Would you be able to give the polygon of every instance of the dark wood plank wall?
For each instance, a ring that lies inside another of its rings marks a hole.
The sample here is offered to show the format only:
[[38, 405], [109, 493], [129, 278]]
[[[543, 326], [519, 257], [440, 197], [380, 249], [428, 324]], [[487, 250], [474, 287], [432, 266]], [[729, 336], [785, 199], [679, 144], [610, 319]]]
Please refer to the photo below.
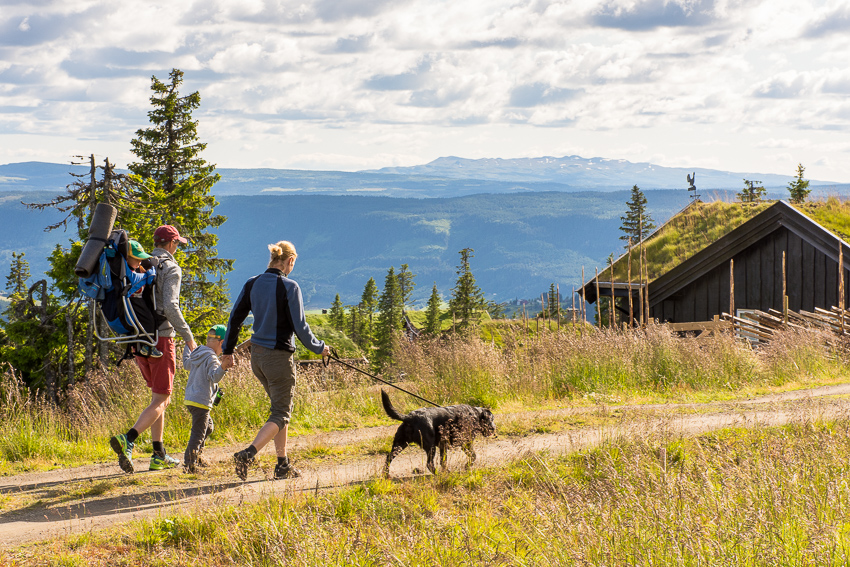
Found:
[[[782, 310], [782, 252], [786, 252], [787, 288], [790, 309], [796, 311], [813, 311], [815, 307], [827, 309], [838, 304], [837, 262], [786, 228], [781, 228], [734, 256], [735, 309]], [[671, 296], [655, 300], [651, 308], [651, 316], [661, 321], [677, 322], [706, 321], [721, 313], [729, 311], [729, 263], [725, 262]], [[850, 263], [845, 256], [845, 307], [850, 306]]]

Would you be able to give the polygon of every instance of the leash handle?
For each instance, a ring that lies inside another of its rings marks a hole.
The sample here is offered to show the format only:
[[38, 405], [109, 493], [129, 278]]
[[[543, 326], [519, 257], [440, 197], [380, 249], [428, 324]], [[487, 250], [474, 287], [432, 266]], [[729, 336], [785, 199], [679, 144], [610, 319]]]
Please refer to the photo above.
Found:
[[330, 347], [331, 352], [326, 361], [323, 355], [322, 361], [326, 368], [329, 365], [331, 360], [348, 367], [369, 377], [380, 382], [405, 393], [422, 401], [437, 407], [442, 407], [442, 406], [434, 402], [424, 398], [414, 393], [404, 389], [383, 379], [362, 370], [341, 360], [334, 347]]

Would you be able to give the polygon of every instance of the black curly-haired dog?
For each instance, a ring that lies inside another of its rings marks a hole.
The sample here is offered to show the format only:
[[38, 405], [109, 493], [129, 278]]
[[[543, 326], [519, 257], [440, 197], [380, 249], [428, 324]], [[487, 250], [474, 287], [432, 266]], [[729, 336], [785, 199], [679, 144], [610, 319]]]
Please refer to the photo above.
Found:
[[477, 457], [473, 449], [474, 438], [478, 434], [488, 437], [495, 433], [493, 413], [488, 409], [464, 404], [445, 407], [430, 407], [417, 409], [408, 414], [400, 414], [393, 406], [386, 392], [382, 389], [382, 401], [384, 409], [388, 416], [402, 422], [395, 434], [392, 448], [387, 457], [383, 475], [388, 478], [390, 464], [397, 455], [411, 444], [417, 444], [426, 452], [428, 469], [436, 475], [435, 457], [437, 448], [440, 448], [440, 462], [443, 472], [447, 467], [447, 447], [461, 447], [468, 457], [467, 468], [471, 467]]

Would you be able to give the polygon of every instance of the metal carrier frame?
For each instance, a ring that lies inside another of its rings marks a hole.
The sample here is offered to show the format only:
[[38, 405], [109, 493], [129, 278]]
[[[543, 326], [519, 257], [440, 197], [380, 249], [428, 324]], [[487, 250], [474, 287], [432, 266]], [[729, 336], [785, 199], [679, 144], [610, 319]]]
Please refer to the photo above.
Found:
[[[142, 343], [153, 347], [157, 345], [159, 336], [157, 327], [152, 334], [144, 330], [133, 308], [129, 297], [121, 292], [121, 300], [127, 321], [132, 328], [132, 334], [119, 335], [112, 330], [98, 302], [93, 299], [89, 300], [94, 304], [95, 319], [99, 315], [101, 320], [113, 336], [101, 336], [98, 332], [98, 325], [94, 325], [93, 335], [101, 342], [112, 342], [119, 345], [133, 343]], [[152, 286], [151, 293], [151, 300], [154, 313], [156, 309], [156, 296], [154, 288], [156, 283], [147, 284]], [[127, 233], [122, 229], [117, 229], [110, 235], [109, 242], [113, 242], [113, 237], [118, 233]], [[126, 264], [126, 257], [119, 251], [115, 252], [122, 257], [122, 261]], [[113, 287], [119, 284], [126, 285], [124, 281], [118, 282], [113, 281]], [[119, 279], [126, 279], [126, 275], [122, 274]]]

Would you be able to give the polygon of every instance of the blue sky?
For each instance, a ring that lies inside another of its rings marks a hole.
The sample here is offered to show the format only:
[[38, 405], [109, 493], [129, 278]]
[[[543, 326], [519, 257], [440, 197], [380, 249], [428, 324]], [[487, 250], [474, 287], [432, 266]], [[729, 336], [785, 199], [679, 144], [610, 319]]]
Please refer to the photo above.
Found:
[[580, 155], [653, 162], [659, 165], [792, 174], [800, 161], [811, 179], [850, 182], [850, 1], [625, 0], [621, 1], [470, 0], [228, 0], [117, 2], [103, 0], [0, 2], [0, 163], [36, 160], [64, 163], [76, 155], [94, 153], [122, 165], [132, 160], [129, 142], [137, 129], [146, 126], [151, 75], [164, 79], [173, 66], [185, 72], [184, 92], [200, 90], [199, 133], [208, 146], [205, 157], [220, 167], [259, 167], [354, 170], [425, 163], [447, 154], [470, 158]]

